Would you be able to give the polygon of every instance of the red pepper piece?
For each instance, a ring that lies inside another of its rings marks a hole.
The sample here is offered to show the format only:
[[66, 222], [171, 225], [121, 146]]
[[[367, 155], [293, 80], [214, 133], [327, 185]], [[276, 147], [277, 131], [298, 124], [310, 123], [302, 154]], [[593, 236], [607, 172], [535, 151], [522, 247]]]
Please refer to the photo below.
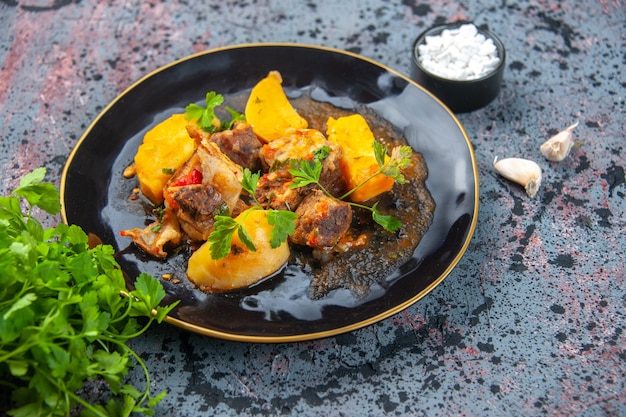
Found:
[[203, 179], [203, 176], [201, 172], [196, 169], [193, 169], [190, 173], [183, 177], [182, 177], [172, 185], [175, 186], [183, 186], [197, 184], [201, 184]]

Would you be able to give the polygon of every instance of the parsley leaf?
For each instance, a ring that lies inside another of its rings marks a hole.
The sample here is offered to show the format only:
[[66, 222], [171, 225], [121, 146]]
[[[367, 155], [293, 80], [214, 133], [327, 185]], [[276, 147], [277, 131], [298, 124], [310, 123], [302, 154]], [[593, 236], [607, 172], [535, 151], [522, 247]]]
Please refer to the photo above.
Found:
[[185, 109], [186, 119], [189, 120], [193, 120], [197, 121], [199, 127], [213, 133], [216, 129], [215, 124], [219, 124], [219, 120], [215, 114], [215, 108], [222, 104], [224, 100], [222, 95], [211, 91], [206, 94], [205, 103], [205, 107], [202, 107], [194, 103], [187, 105]]
[[329, 155], [331, 151], [330, 147], [326, 146], [323, 146], [313, 151], [313, 159], [316, 161], [323, 162]]
[[25, 198], [30, 205], [38, 207], [50, 214], [56, 214], [60, 212], [61, 207], [57, 190], [52, 184], [42, 182], [46, 172], [45, 168], [40, 167], [25, 175], [20, 181], [19, 187], [14, 192], [15, 195]]
[[386, 230], [392, 232], [396, 232], [402, 227], [402, 223], [398, 220], [392, 216], [388, 215], [383, 215], [379, 212], [377, 208], [378, 202], [376, 202], [371, 208], [372, 213], [372, 217], [375, 222], [380, 225]]
[[232, 237], [236, 230], [238, 229], [239, 225], [234, 219], [228, 216], [221, 216], [215, 216], [214, 231], [209, 235], [208, 240], [211, 244], [210, 251], [212, 259], [221, 259], [229, 255], [231, 249]]
[[300, 188], [311, 184], [315, 184], [322, 188], [323, 188], [319, 181], [323, 166], [321, 162], [317, 160], [310, 161], [306, 160], [294, 160], [291, 164], [289, 171], [294, 177], [293, 181], [289, 188]]
[[210, 250], [211, 258], [216, 260], [227, 257], [231, 250], [232, 238], [235, 232], [237, 233], [240, 240], [250, 251], [256, 251], [256, 247], [250, 237], [241, 224], [231, 217], [222, 215], [215, 216], [214, 230], [209, 236], [208, 240], [211, 244]]
[[[208, 240], [211, 244], [210, 250], [211, 258], [215, 260], [221, 259], [227, 257], [230, 253], [232, 242], [232, 238], [235, 232], [242, 243], [251, 251], [256, 251], [256, 247], [250, 236], [240, 222], [228, 216], [217, 215], [215, 218], [214, 228], [213, 232], [209, 235]], [[272, 248], [276, 248], [286, 241], [289, 235], [293, 233], [295, 229], [295, 221], [297, 217], [293, 212], [286, 210], [268, 210], [266, 214], [268, 223], [273, 227], [270, 237], [270, 244]], [[246, 167], [243, 173], [242, 188], [250, 194], [255, 201], [255, 205], [248, 209], [245, 213], [252, 210], [262, 209], [261, 205], [256, 198], [255, 194], [258, 183], [260, 177], [260, 173], [253, 173]]]
[[385, 163], [386, 151], [386, 147], [381, 143], [375, 140], [373, 143], [374, 155], [376, 160], [379, 167], [382, 167]]
[[230, 107], [226, 105], [226, 109], [230, 115], [231, 119], [229, 123], [225, 125], [225, 129], [228, 130], [228, 129], [232, 129], [234, 125], [237, 121], [244, 121], [245, 123], [246, 119], [245, 114], [238, 112]]
[[230, 115], [230, 121], [226, 124], [216, 115], [216, 110], [224, 101], [224, 97], [220, 94], [210, 91], [206, 95], [204, 108], [194, 103], [188, 104], [185, 109], [185, 116], [187, 120], [192, 120], [196, 121], [199, 127], [207, 132], [212, 133], [219, 131], [232, 129], [237, 121], [246, 121], [245, 114], [239, 112], [226, 105], [226, 110]]
[[408, 146], [401, 146], [393, 148], [390, 160], [385, 164], [380, 165], [381, 173], [386, 176], [394, 179], [399, 184], [405, 184], [405, 179], [402, 173], [402, 170], [407, 168], [411, 164], [412, 149]]
[[256, 250], [256, 247], [253, 242], [252, 239], [245, 229], [245, 228], [240, 225], [237, 229], [237, 234], [240, 240], [244, 245], [248, 249], [253, 252], [257, 251]]
[[242, 183], [242, 188], [246, 191], [252, 196], [254, 197], [260, 176], [259, 172], [253, 174], [248, 168], [244, 168]]
[[289, 235], [295, 231], [295, 222], [297, 218], [296, 213], [286, 210], [270, 210], [267, 214], [267, 219], [269, 224], [274, 227], [270, 236], [270, 244], [272, 248], [276, 248], [286, 241]]

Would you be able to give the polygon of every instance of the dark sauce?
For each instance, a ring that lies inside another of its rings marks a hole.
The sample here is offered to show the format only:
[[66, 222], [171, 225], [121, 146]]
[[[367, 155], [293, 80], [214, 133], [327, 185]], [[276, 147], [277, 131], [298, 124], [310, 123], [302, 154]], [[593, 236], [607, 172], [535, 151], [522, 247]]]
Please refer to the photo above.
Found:
[[[377, 284], [383, 286], [390, 275], [410, 259], [415, 249], [433, 221], [435, 202], [425, 184], [429, 172], [420, 152], [414, 152], [411, 165], [403, 173], [406, 180], [405, 184], [394, 184], [392, 190], [376, 197], [365, 204], [370, 206], [378, 201], [378, 208], [383, 214], [395, 216], [404, 225], [397, 233], [390, 233], [374, 222], [369, 211], [353, 207], [353, 219], [347, 242], [365, 242], [359, 245], [337, 245], [341, 248], [320, 256], [307, 247], [292, 245], [290, 263], [304, 270], [311, 278], [309, 296], [315, 299], [323, 297], [333, 290], [343, 288], [350, 290], [355, 297], [360, 298], [368, 296], [371, 286]], [[309, 127], [325, 133], [327, 119], [359, 113], [366, 119], [375, 137], [389, 148], [407, 144], [400, 132], [395, 131], [394, 127], [366, 107], [343, 109], [326, 102], [313, 100], [309, 94], [305, 93], [298, 97], [289, 99], [294, 107], [309, 123]]]

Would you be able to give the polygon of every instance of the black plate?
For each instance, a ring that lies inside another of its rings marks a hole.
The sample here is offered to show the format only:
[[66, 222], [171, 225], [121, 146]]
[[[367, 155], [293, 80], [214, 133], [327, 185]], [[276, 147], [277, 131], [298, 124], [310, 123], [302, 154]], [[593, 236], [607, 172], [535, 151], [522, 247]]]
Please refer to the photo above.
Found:
[[167, 272], [184, 277], [184, 264], [175, 258], [164, 262], [146, 258], [129, 244], [129, 239], [118, 236], [119, 230], [143, 225], [146, 217], [128, 197], [136, 183], [123, 178], [122, 172], [131, 162], [145, 132], [174, 112], [181, 112], [188, 103], [202, 101], [206, 92], [212, 90], [226, 95], [248, 90], [271, 70], [278, 70], [283, 78], [283, 86], [287, 92], [296, 92], [306, 87], [312, 88], [315, 97], [344, 107], [367, 106], [402, 132], [411, 146], [424, 155], [429, 171], [427, 185], [437, 204], [433, 222], [409, 261], [388, 279], [384, 286], [374, 287], [367, 299], [357, 299], [345, 290], [335, 291], [319, 301], [306, 298], [307, 276], [287, 271], [282, 278], [269, 280], [245, 291], [227, 294], [207, 295], [195, 289], [185, 280], [177, 285], [163, 280], [168, 296], [166, 300], [180, 299], [181, 303], [166, 320], [173, 324], [198, 333], [225, 339], [255, 342], [281, 342], [305, 340], [335, 335], [365, 326], [395, 314], [422, 298], [447, 276], [466, 250], [476, 225], [479, 193], [475, 156], [465, 130], [453, 114], [440, 101], [406, 77], [378, 63], [348, 52], [315, 46], [291, 44], [252, 44], [222, 48], [193, 55], [157, 70], [138, 81], [107, 106], [86, 131], [71, 154], [63, 172], [61, 191], [63, 220], [95, 234], [120, 252], [118, 259], [123, 269], [133, 278], [141, 270], [158, 277]]

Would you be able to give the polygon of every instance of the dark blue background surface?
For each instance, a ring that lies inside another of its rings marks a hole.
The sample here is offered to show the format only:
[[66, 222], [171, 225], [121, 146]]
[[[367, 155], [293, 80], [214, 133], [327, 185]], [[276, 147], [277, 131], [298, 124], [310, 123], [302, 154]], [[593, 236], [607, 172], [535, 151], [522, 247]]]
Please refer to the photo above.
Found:
[[[622, 1], [402, 1], [346, 0], [339, 2], [243, 1], [171, 2], [0, 0], [0, 173], [2, 191], [11, 190], [23, 174], [42, 164], [49, 168], [49, 180], [58, 183], [64, 162], [84, 130], [105, 105], [143, 75], [184, 56], [210, 48], [248, 42], [296, 42], [330, 46], [356, 52], [408, 75], [412, 42], [424, 28], [443, 21], [470, 20], [493, 31], [507, 47], [507, 66], [500, 96], [485, 108], [459, 117], [475, 147], [480, 176], [481, 196], [478, 226], [468, 252], [444, 282], [414, 306], [380, 323], [337, 337], [291, 344], [250, 344], [222, 341], [194, 334], [163, 324], [132, 343], [151, 368], [155, 393], [166, 388], [171, 392], [160, 405], [158, 415], [301, 415], [312, 416], [413, 415], [417, 416], [626, 415], [625, 286], [624, 258], [626, 211], [624, 171], [626, 8]], [[529, 199], [521, 188], [499, 177], [492, 168], [494, 156], [532, 158], [543, 167], [544, 180], [536, 199]], [[583, 143], [562, 163], [547, 162], [538, 151], [541, 142], [578, 120], [575, 137]]]

